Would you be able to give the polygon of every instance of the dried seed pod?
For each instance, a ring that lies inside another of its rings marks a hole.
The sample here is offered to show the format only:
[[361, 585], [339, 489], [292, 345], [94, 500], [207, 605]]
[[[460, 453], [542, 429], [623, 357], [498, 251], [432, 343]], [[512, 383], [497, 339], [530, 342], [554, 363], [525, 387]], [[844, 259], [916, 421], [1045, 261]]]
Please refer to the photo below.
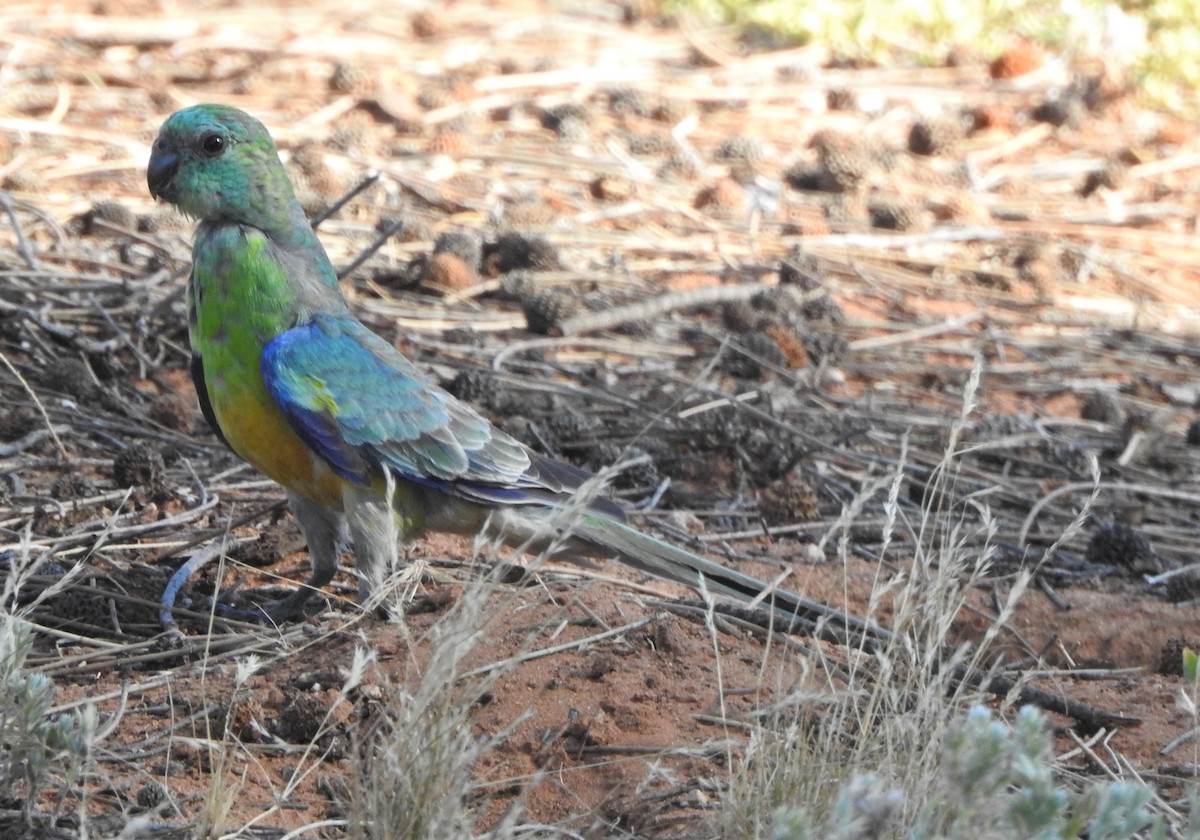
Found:
[[526, 317], [527, 327], [531, 332], [548, 335], [563, 321], [579, 311], [580, 306], [577, 298], [565, 292], [553, 289], [546, 289], [532, 294], [522, 302], [522, 309]]
[[731, 348], [724, 360], [723, 368], [731, 375], [746, 379], [759, 379], [775, 368], [788, 368], [787, 358], [771, 336], [767, 333], [749, 332], [739, 336], [736, 343], [741, 346]]
[[560, 266], [557, 248], [543, 237], [516, 232], [502, 234], [495, 242], [484, 245], [484, 262], [489, 274], [499, 275], [522, 269], [531, 269], [539, 271], [554, 270]]
[[373, 78], [371, 72], [361, 65], [356, 63], [342, 61], [335, 64], [329, 79], [329, 86], [332, 91], [340, 94], [361, 95], [369, 91], [373, 83]]
[[761, 159], [764, 153], [763, 141], [742, 135], [735, 135], [725, 139], [716, 149], [714, 153], [714, 160], [726, 162], [740, 162], [753, 163]]
[[919, 209], [909, 202], [880, 199], [868, 203], [868, 214], [871, 226], [878, 229], [905, 231], [911, 230], [919, 224]]
[[759, 497], [759, 509], [766, 524], [770, 527], [818, 521], [820, 517], [817, 492], [794, 470], [788, 475], [764, 488]]
[[41, 372], [41, 381], [46, 387], [80, 401], [86, 401], [96, 394], [98, 388], [86, 363], [75, 358], [60, 358], [48, 362]]
[[817, 151], [820, 168], [817, 179], [819, 189], [829, 192], [840, 193], [855, 192], [864, 181], [872, 165], [870, 153], [861, 139], [855, 136], [826, 129], [814, 135], [810, 145]]
[[96, 493], [96, 485], [91, 479], [79, 472], [74, 470], [60, 474], [51, 485], [50, 495], [57, 500], [66, 501], [88, 497]]
[[115, 457], [112, 464], [112, 474], [114, 482], [118, 487], [134, 487], [157, 488], [161, 486], [165, 475], [165, 466], [163, 456], [157, 447], [147, 441], [136, 441]]
[[1165, 593], [1168, 600], [1174, 603], [1188, 602], [1200, 599], [1200, 574], [1191, 572], [1175, 575], [1169, 578], [1166, 585]]
[[965, 128], [960, 120], [951, 118], [941, 118], [929, 120], [920, 120], [913, 124], [908, 135], [908, 150], [914, 154], [925, 156], [935, 156], [950, 153], [966, 135]]
[[1085, 557], [1088, 562], [1096, 565], [1125, 567], [1135, 574], [1157, 573], [1162, 571], [1161, 561], [1144, 535], [1130, 526], [1120, 523], [1112, 523], [1101, 526], [1093, 535], [1086, 548]]
[[704, 209], [718, 215], [728, 215], [745, 208], [745, 201], [744, 192], [741, 186], [730, 177], [722, 177], [713, 184], [703, 187], [696, 195], [693, 201], [693, 208], [698, 209]]
[[93, 220], [99, 219], [110, 224], [130, 230], [137, 230], [137, 216], [133, 210], [121, 202], [113, 200], [101, 200], [94, 203], [84, 219], [84, 233], [91, 233]]

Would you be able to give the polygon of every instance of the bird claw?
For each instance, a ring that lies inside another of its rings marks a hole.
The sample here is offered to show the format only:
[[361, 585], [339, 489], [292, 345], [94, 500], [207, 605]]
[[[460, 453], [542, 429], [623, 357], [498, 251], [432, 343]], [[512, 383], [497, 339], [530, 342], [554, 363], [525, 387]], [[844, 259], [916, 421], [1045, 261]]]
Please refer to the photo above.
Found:
[[280, 625], [303, 619], [319, 610], [314, 608], [321, 599], [313, 597], [314, 591], [306, 587], [301, 587], [284, 597], [271, 599], [258, 603], [251, 603], [247, 606], [234, 606], [223, 598], [218, 600], [217, 611], [222, 617], [262, 624]]

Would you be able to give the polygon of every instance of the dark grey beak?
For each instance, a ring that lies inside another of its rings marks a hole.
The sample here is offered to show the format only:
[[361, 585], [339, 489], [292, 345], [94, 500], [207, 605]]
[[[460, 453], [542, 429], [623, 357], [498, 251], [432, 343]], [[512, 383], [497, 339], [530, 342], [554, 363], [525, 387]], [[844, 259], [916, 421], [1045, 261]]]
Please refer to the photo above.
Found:
[[179, 165], [179, 155], [174, 151], [167, 148], [157, 141], [153, 147], [147, 171], [147, 182], [150, 194], [157, 199], [163, 197], [165, 188], [177, 172]]

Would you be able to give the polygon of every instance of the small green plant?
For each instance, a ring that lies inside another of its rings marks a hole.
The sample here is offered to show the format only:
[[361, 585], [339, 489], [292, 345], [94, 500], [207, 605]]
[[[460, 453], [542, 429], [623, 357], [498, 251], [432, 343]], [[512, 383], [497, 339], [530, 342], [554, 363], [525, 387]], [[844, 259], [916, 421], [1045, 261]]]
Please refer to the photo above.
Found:
[[77, 781], [83, 777], [91, 759], [91, 747], [97, 739], [98, 720], [93, 706], [68, 714], [52, 715], [54, 687], [50, 679], [26, 668], [33, 645], [34, 628], [27, 616], [37, 605], [66, 588], [79, 571], [71, 569], [31, 598], [26, 596], [33, 577], [39, 573], [40, 561], [25, 547], [8, 555], [0, 604], [0, 793], [18, 799], [27, 824], [46, 816], [38, 812], [40, 794], [54, 784], [61, 790], [48, 821], [52, 823], [75, 798]]
[[32, 634], [28, 623], [7, 613], [0, 616], [0, 683], [4, 686], [0, 701], [0, 790], [9, 791], [20, 797], [26, 818], [31, 819], [39, 794], [54, 778], [65, 776], [69, 780], [74, 779], [87, 752], [84, 721], [79, 715], [68, 714], [53, 716], [50, 712], [54, 691], [51, 681], [44, 676], [25, 670], [25, 664], [32, 645]]
[[1184, 647], [1181, 654], [1183, 684], [1179, 689], [1176, 699], [1176, 707], [1191, 717], [1192, 723], [1191, 731], [1172, 743], [1180, 743], [1185, 740], [1190, 740], [1192, 744], [1194, 762], [1200, 759], [1200, 746], [1197, 746], [1197, 737], [1200, 733], [1200, 653], [1189, 647]]
[[1013, 45], [1015, 38], [1026, 38], [1058, 51], [1103, 58], [1129, 68], [1136, 86], [1152, 100], [1175, 110], [1195, 110], [1200, 79], [1200, 62], [1194, 61], [1200, 46], [1200, 4], [1190, 0], [1069, 0], [840, 0], [818, 3], [801, 0], [670, 0], [665, 7], [672, 12], [688, 11], [733, 25], [745, 32], [771, 35], [774, 39], [826, 45], [835, 55], [868, 59], [885, 65], [910, 55], [927, 64], [943, 60], [948, 45], [969, 45], [990, 57]]
[[1052, 738], [1042, 714], [1030, 706], [1020, 711], [1011, 727], [978, 706], [947, 731], [934, 787], [927, 800], [919, 805], [909, 826], [902, 825], [906, 802], [904, 792], [874, 774], [856, 774], [840, 787], [827, 814], [820, 816], [804, 806], [786, 806], [776, 810], [772, 840], [808, 840], [813, 837], [846, 840], [903, 836], [912, 840], [1004, 840], [1015, 837], [1048, 840], [1086, 836], [1093, 840], [1122, 840], [1134, 837], [1165, 838], [1164, 822], [1149, 809], [1154, 792], [1145, 785], [1114, 781], [1093, 784], [1080, 793], [1059, 785], [1053, 770]]
[[685, 9], [737, 25], [746, 31], [768, 33], [800, 43], [823, 44], [837, 54], [886, 62], [900, 51], [913, 51], [935, 61], [937, 50], [944, 50], [947, 43], [971, 44], [990, 52], [999, 51], [1014, 34], [1046, 40], [1061, 39], [1068, 23], [1061, 4], [1044, 0], [956, 0], [889, 0], [841, 0], [829, 3], [809, 3], [802, 0], [769, 0], [755, 3], [744, 0], [677, 0], [667, 5], [673, 12]]

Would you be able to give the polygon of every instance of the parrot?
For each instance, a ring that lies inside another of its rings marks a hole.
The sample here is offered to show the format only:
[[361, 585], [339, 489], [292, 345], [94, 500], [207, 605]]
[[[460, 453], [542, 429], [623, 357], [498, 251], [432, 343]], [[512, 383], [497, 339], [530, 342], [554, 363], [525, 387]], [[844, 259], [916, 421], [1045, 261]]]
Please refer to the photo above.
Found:
[[779, 623], [824, 618], [850, 632], [873, 634], [879, 629], [824, 604], [794, 595], [631, 527], [622, 506], [596, 492], [597, 480], [588, 472], [533, 451], [447, 391], [353, 314], [340, 290], [336, 271], [297, 199], [271, 134], [259, 120], [232, 106], [203, 103], [170, 114], [153, 141], [147, 171], [149, 193], [197, 221], [186, 297], [192, 374], [202, 413], [217, 437], [237, 455], [282, 486], [306, 540], [311, 568], [307, 582], [263, 610], [275, 622], [303, 617], [310, 594], [328, 584], [335, 574], [344, 531], [352, 538], [360, 602], [377, 592], [396, 557], [397, 544], [432, 530], [471, 535], [485, 533], [531, 551], [552, 546], [570, 558], [615, 559], [649, 575], [770, 609]]

